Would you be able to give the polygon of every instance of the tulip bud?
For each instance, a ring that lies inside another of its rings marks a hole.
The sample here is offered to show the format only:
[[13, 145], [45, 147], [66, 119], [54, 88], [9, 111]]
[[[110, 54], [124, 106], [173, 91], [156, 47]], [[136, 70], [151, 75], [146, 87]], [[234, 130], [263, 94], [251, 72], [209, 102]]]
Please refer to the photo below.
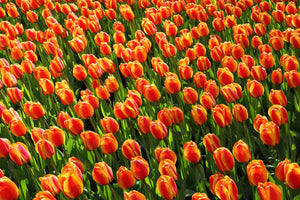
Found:
[[210, 200], [206, 194], [205, 193], [201, 193], [197, 192], [198, 193], [194, 193], [192, 196], [192, 200]]
[[195, 104], [198, 100], [198, 94], [196, 90], [190, 87], [185, 87], [187, 88], [184, 88], [182, 92], [183, 94], [183, 99], [185, 102], [186, 103], [190, 105]]
[[183, 147], [183, 155], [185, 159], [192, 163], [198, 163], [200, 161], [201, 157], [200, 151], [199, 148], [198, 148], [196, 143], [192, 141], [188, 142], [186, 142]]
[[286, 72], [284, 74], [284, 78], [285, 78], [287, 82], [289, 87], [292, 88], [298, 88], [296, 87], [300, 86], [300, 74], [299, 72], [295, 70], [290, 70], [292, 71]]
[[156, 139], [161, 140], [167, 137], [168, 136], [168, 132], [167, 128], [164, 123], [158, 120], [150, 122], [150, 130], [152, 134]]
[[207, 79], [205, 74], [201, 72], [196, 72], [194, 76], [193, 77], [194, 82], [197, 89], [203, 88], [206, 81], [208, 81], [205, 79]]
[[41, 186], [43, 189], [44, 190], [49, 192], [54, 196], [60, 193], [61, 191], [58, 184], [58, 177], [52, 174], [48, 174], [43, 177], [40, 177], [39, 180], [41, 182]]
[[125, 189], [125, 190], [130, 188], [134, 185], [136, 180], [135, 179], [134, 175], [133, 175], [132, 171], [128, 170], [126, 167], [122, 166], [118, 169], [118, 170], [116, 174], [117, 174], [117, 179], [118, 185], [121, 189]]
[[260, 83], [255, 80], [250, 81], [248, 78], [247, 86], [249, 93], [251, 97], [257, 98], [263, 95], [264, 91], [264, 86]]
[[220, 83], [222, 86], [227, 85], [233, 82], [234, 81], [234, 77], [233, 75], [227, 67], [223, 68], [219, 68], [217, 72], [218, 79]]
[[212, 153], [218, 148], [221, 146], [219, 138], [214, 134], [212, 133], [208, 133], [210, 134], [205, 135], [203, 139], [203, 143], [206, 149], [211, 153]]
[[19, 166], [21, 166], [28, 163], [30, 160], [31, 156], [29, 151], [27, 147], [24, 143], [18, 142], [13, 144], [12, 144], [9, 149], [9, 153], [10, 159], [14, 162]]
[[100, 142], [100, 147], [104, 155], [105, 154], [111, 154], [115, 152], [117, 150], [118, 146], [118, 142], [116, 138], [115, 138], [113, 134], [109, 133], [105, 134], [103, 134], [101, 139]]
[[224, 126], [229, 126], [231, 122], [232, 118], [231, 112], [229, 107], [223, 104], [219, 104], [221, 105], [218, 105], [213, 108], [212, 107], [213, 118], [216, 123], [222, 128], [226, 127]]
[[94, 109], [92, 105], [91, 104], [87, 102], [83, 102], [79, 101], [74, 107], [74, 109], [76, 113], [80, 118], [84, 119], [88, 119], [92, 117], [94, 113]]
[[83, 183], [79, 176], [76, 174], [71, 173], [73, 172], [67, 172], [67, 173], [59, 175], [58, 177], [58, 181], [59, 187], [64, 194], [68, 199], [72, 199], [76, 198], [82, 194], [83, 190]]
[[80, 138], [81, 138], [87, 151], [91, 151], [99, 147], [100, 145], [100, 137], [97, 133], [90, 131], [85, 131], [80, 134]]
[[236, 185], [234, 181], [227, 176], [226, 176], [222, 179], [221, 179], [216, 183], [215, 188], [216, 196], [221, 199], [228, 199], [237, 200], [239, 199], [238, 194], [238, 190]]
[[68, 113], [66, 112], [61, 111], [57, 116], [57, 122], [58, 126], [59, 126], [64, 129], [65, 128], [67, 127], [64, 125], [64, 123], [65, 121], [69, 119], [70, 119], [70, 117]]
[[64, 121], [64, 125], [73, 136], [78, 135], [83, 131], [84, 127], [83, 121], [77, 118], [72, 118], [68, 119]]
[[260, 135], [260, 139], [267, 145], [272, 146], [274, 146], [280, 142], [280, 131], [279, 127], [275, 123], [271, 121], [272, 122], [266, 122], [260, 125], [259, 130]]
[[133, 157], [140, 156], [141, 152], [140, 151], [140, 147], [138, 143], [134, 140], [130, 139], [126, 140], [125, 140], [122, 145], [122, 152], [125, 157], [129, 160], [131, 160]]
[[234, 144], [233, 149], [232, 151], [234, 156], [238, 162], [245, 163], [249, 162], [252, 158], [252, 157], [251, 153], [247, 144], [241, 140], [240, 140]]
[[283, 106], [279, 105], [273, 105], [269, 108], [268, 113], [269, 117], [270, 115], [271, 120], [279, 126], [286, 124], [288, 120], [288, 114], [286, 110]]
[[137, 157], [132, 158], [130, 162], [131, 170], [133, 172], [134, 176], [137, 180], [142, 180], [146, 178], [148, 176], [149, 172], [149, 165], [147, 161], [143, 158], [139, 156], [135, 156]]
[[146, 197], [141, 193], [137, 191], [134, 190], [129, 192], [124, 192], [124, 200], [146, 200]]
[[19, 103], [23, 98], [23, 90], [22, 92], [19, 88], [15, 87], [12, 87], [14, 88], [8, 88], [6, 91], [7, 94], [12, 103]]
[[210, 176], [209, 180], [210, 184], [210, 190], [213, 194], [217, 194], [216, 193], [215, 187], [216, 185], [219, 181], [220, 180], [225, 178], [225, 175], [222, 174], [218, 172], [215, 174]]
[[242, 122], [246, 120], [247, 120], [248, 116], [248, 112], [246, 107], [240, 104], [236, 104], [232, 109], [235, 121], [238, 122]]
[[144, 93], [143, 93], [145, 98], [146, 98], [147, 101], [152, 102], [156, 102], [161, 98], [161, 94], [160, 93], [156, 86], [152, 84], [153, 85], [145, 85], [144, 89]]
[[283, 161], [279, 162], [275, 170], [275, 175], [280, 181], [285, 182], [286, 178], [286, 174], [289, 168], [290, 163], [291, 164], [290, 160], [287, 159], [287, 158]]
[[11, 180], [7, 177], [3, 176], [5, 177], [1, 177], [0, 180], [1, 190], [2, 188], [0, 195], [0, 199], [18, 200], [20, 193], [18, 188], [16, 184]]
[[146, 134], [150, 132], [150, 128], [151, 120], [149, 117], [145, 116], [139, 116], [137, 119], [138, 126], [139, 130], [142, 134]]
[[26, 135], [27, 131], [27, 127], [25, 125], [22, 120], [16, 119], [15, 119], [11, 121], [10, 124], [9, 123], [11, 133], [17, 137], [20, 137]]
[[36, 143], [35, 150], [38, 152], [42, 158], [43, 159], [50, 159], [53, 155], [55, 151], [54, 146], [51, 142], [45, 139], [41, 139]]
[[262, 160], [252, 160], [247, 166], [247, 171], [249, 183], [256, 186], [260, 183], [265, 183], [268, 179], [268, 172]]
[[218, 168], [221, 172], [230, 171], [232, 170], [235, 164], [234, 159], [232, 154], [227, 148], [223, 147], [220, 147], [216, 149], [213, 154], [214, 155], [214, 159], [218, 167]]
[[259, 183], [258, 186], [258, 193], [261, 200], [281, 200], [281, 189], [275, 184], [270, 182], [266, 182], [264, 183]]
[[104, 162], [98, 162], [100, 163], [95, 163], [95, 165], [92, 172], [92, 176], [94, 180], [95, 181], [100, 184], [103, 185], [107, 185], [111, 183], [113, 179], [113, 175], [111, 167], [110, 167]]
[[9, 140], [5, 138], [0, 138], [0, 159], [3, 158], [7, 157], [9, 154], [9, 148], [11, 144]]
[[191, 113], [195, 124], [198, 125], [202, 125], [206, 122], [207, 118], [207, 112], [205, 108], [203, 106], [199, 105], [194, 105], [192, 108]]
[[216, 100], [217, 96], [218, 98], [219, 92], [219, 87], [218, 87], [216, 82], [213, 80], [209, 80], [205, 82], [204, 87], [204, 91], [206, 92], [210, 92]]
[[177, 195], [177, 187], [175, 182], [173, 178], [167, 175], [161, 175], [157, 181], [156, 186], [157, 189], [161, 195], [164, 199], [170, 200], [174, 199]]

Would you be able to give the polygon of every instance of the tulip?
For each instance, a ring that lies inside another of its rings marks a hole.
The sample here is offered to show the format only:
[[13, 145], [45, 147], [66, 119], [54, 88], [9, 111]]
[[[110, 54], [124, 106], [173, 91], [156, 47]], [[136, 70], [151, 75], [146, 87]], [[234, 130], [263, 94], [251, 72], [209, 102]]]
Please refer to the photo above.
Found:
[[186, 103], [190, 105], [195, 104], [198, 100], [198, 94], [196, 90], [190, 87], [185, 87], [187, 88], [184, 88], [182, 92], [183, 94], [183, 99], [185, 102]]
[[264, 91], [264, 86], [260, 83], [255, 80], [250, 81], [248, 78], [247, 86], [249, 93], [251, 97], [257, 98], [263, 95]]
[[64, 106], [65, 105], [69, 105], [73, 103], [75, 96], [74, 98], [74, 94], [72, 90], [68, 88], [62, 88], [64, 89], [59, 89], [61, 90], [57, 91], [57, 95], [58, 95], [60, 99]]
[[174, 94], [180, 91], [181, 87], [181, 84], [178, 78], [174, 76], [166, 76], [165, 83], [164, 81], [165, 88], [167, 92], [167, 93], [172, 94]]
[[132, 187], [135, 183], [135, 181], [136, 181], [134, 176], [132, 172], [125, 167], [123, 166], [121, 166], [118, 170], [116, 174], [117, 174], [117, 178], [118, 186], [122, 189], [128, 189]]
[[11, 200], [17, 200], [19, 197], [20, 193], [18, 188], [16, 184], [11, 180], [7, 177], [6, 178], [5, 176], [0, 178], [0, 191], [1, 189], [0, 195], [0, 199]]
[[217, 72], [218, 79], [220, 83], [222, 86], [227, 85], [233, 82], [234, 81], [234, 77], [230, 70], [226, 67], [224, 68], [219, 68]]
[[200, 71], [206, 71], [210, 69], [211, 67], [211, 63], [208, 58], [204, 56], [200, 56], [197, 60], [197, 65]]
[[159, 91], [156, 87], [156, 86], [152, 84], [153, 85], [146, 85], [144, 88], [144, 93], [143, 93], [147, 101], [152, 102], [157, 102], [161, 97], [161, 95]]
[[94, 180], [95, 181], [100, 184], [102, 185], [106, 185], [110, 184], [111, 181], [112, 183], [113, 177], [112, 169], [104, 162], [98, 162], [100, 163], [95, 163], [95, 165], [92, 172], [92, 176]]
[[42, 158], [43, 159], [50, 159], [53, 155], [55, 151], [54, 146], [51, 142], [45, 139], [41, 139], [36, 143], [35, 150], [38, 152]]
[[130, 162], [131, 170], [134, 175], [134, 177], [138, 180], [144, 180], [148, 175], [150, 170], [149, 169], [149, 165], [147, 161], [143, 158], [139, 156], [135, 156], [137, 157], [132, 158]]
[[57, 122], [58, 126], [59, 126], [64, 129], [65, 128], [67, 127], [64, 125], [64, 123], [65, 121], [69, 119], [70, 119], [70, 117], [68, 113], [66, 112], [61, 111], [57, 116]]
[[61, 191], [58, 184], [58, 177], [52, 174], [48, 174], [43, 177], [40, 177], [39, 180], [41, 182], [41, 186], [43, 189], [44, 190], [50, 192], [53, 196], [58, 195]]
[[235, 164], [234, 159], [232, 154], [227, 148], [223, 147], [220, 147], [216, 149], [213, 154], [214, 155], [214, 159], [218, 167], [218, 168], [221, 172], [230, 171], [232, 170]]
[[230, 125], [232, 118], [232, 117], [231, 113], [230, 108], [223, 104], [219, 104], [221, 105], [218, 105], [213, 108], [212, 107], [213, 118], [216, 123], [222, 128], [223, 128]]
[[176, 182], [178, 178], [176, 167], [174, 162], [168, 159], [166, 159], [164, 160], [159, 163], [159, 170], [161, 175], [166, 175], [171, 176]]
[[289, 87], [292, 88], [297, 88], [300, 84], [300, 74], [299, 72], [295, 70], [290, 70], [292, 71], [286, 72], [284, 74], [284, 78], [285, 78], [287, 82]]
[[87, 151], [91, 151], [99, 147], [100, 145], [100, 137], [97, 133], [90, 131], [85, 131], [80, 134], [80, 138], [81, 138]]
[[291, 163], [289, 159], [288, 161], [287, 157], [284, 161], [279, 162], [275, 170], [275, 175], [280, 181], [285, 182], [286, 178], [286, 174], [291, 165], [290, 165]]
[[2, 80], [4, 85], [8, 87], [15, 87], [17, 84], [17, 78], [10, 72], [5, 72], [5, 70], [2, 74], [1, 72], [2, 76]]
[[38, 66], [38, 68], [37, 66], [34, 70], [34, 76], [37, 81], [41, 80], [42, 79], [51, 79], [51, 75], [47, 68]]
[[286, 172], [285, 181], [286, 185], [290, 188], [294, 189], [298, 189], [300, 186], [299, 182], [300, 176], [300, 168], [297, 163], [291, 163], [293, 164], [288, 164], [286, 168], [287, 168], [285, 172]]
[[35, 198], [32, 200], [41, 200], [45, 199], [50, 200], [56, 200], [54, 196], [55, 195], [53, 195], [48, 191], [41, 191], [37, 193], [36, 192]]
[[268, 172], [262, 160], [252, 160], [247, 166], [247, 171], [249, 183], [252, 185], [258, 186], [259, 183], [265, 183], [268, 179]]
[[210, 184], [210, 190], [213, 194], [217, 194], [216, 193], [215, 187], [216, 185], [220, 180], [225, 178], [225, 175], [222, 174], [218, 172], [215, 174], [210, 176], [209, 180]]
[[134, 157], [142, 155], [141, 154], [140, 147], [138, 143], [134, 140], [130, 139], [128, 139], [124, 141], [122, 145], [122, 152], [125, 157], [129, 160], [130, 160]]
[[217, 96], [218, 98], [219, 92], [219, 88], [214, 80], [207, 80], [204, 84], [204, 91], [206, 92], [210, 92], [216, 100]]
[[42, 91], [44, 95], [51, 95], [54, 91], [54, 87], [53, 82], [49, 79], [41, 78], [43, 79], [40, 79], [38, 83], [39, 83], [39, 87], [40, 86]]
[[205, 79], [207, 79], [205, 74], [201, 72], [196, 72], [194, 76], [193, 77], [194, 82], [197, 89], [203, 88], [206, 81], [208, 81]]
[[177, 187], [175, 182], [173, 178], [167, 175], [161, 175], [157, 181], [156, 186], [157, 189], [163, 198], [167, 200], [171, 200], [175, 198], [177, 195]]
[[146, 134], [150, 132], [150, 128], [151, 120], [149, 117], [145, 116], [139, 116], [137, 119], [138, 126], [139, 130], [142, 134]]
[[23, 98], [23, 90], [22, 92], [19, 88], [15, 87], [12, 87], [14, 88], [8, 88], [6, 91], [8, 96], [12, 103], [19, 103]]
[[34, 120], [37, 120], [41, 118], [45, 115], [46, 112], [42, 105], [41, 106], [40, 102], [26, 102], [23, 107], [24, 107], [24, 109], [25, 113], [29, 116]]
[[270, 116], [271, 120], [279, 126], [286, 124], [288, 120], [288, 114], [286, 110], [283, 106], [279, 105], [273, 105], [269, 108], [268, 112], [269, 116]]
[[168, 136], [168, 132], [167, 128], [163, 122], [157, 120], [155, 121], [150, 122], [150, 131], [152, 134], [156, 139], [161, 140], [167, 137]]
[[113, 134], [117, 132], [119, 129], [119, 125], [118, 123], [114, 118], [110, 117], [105, 117], [101, 120], [100, 121], [101, 127], [104, 129], [105, 133], [113, 133]]
[[248, 112], [246, 107], [240, 104], [236, 104], [232, 109], [235, 121], [238, 122], [242, 122], [246, 120], [247, 120], [248, 116]]
[[115, 138], [113, 134], [109, 133], [105, 134], [103, 134], [101, 139], [100, 142], [100, 147], [104, 155], [105, 154], [111, 154], [115, 152], [117, 150], [118, 146], [118, 142], [116, 138]]
[[83, 121], [77, 118], [72, 118], [68, 119], [64, 121], [64, 125], [73, 136], [78, 135], [83, 131], [84, 127]]
[[10, 124], [11, 121], [16, 120], [21, 120], [21, 119], [17, 112], [12, 108], [11, 108], [8, 110], [6, 109], [2, 111], [2, 119], [5, 123]]
[[259, 183], [258, 186], [258, 193], [261, 200], [281, 200], [281, 189], [275, 184], [270, 182], [266, 182], [264, 183]]
[[238, 100], [242, 97], [242, 88], [239, 84], [235, 83], [231, 83], [231, 84], [226, 85], [222, 87], [221, 88], [221, 92], [227, 102], [230, 103], [234, 102]]
[[201, 157], [200, 151], [199, 148], [198, 148], [196, 143], [192, 141], [188, 142], [186, 142], [183, 147], [183, 155], [185, 159], [192, 163], [198, 163], [200, 161]]
[[78, 159], [74, 157], [70, 157], [68, 160], [68, 161], [69, 164], [73, 164], [79, 169], [81, 174], [84, 173], [85, 169], [85, 167], [83, 163]]
[[78, 81], [82, 81], [86, 79], [87, 75], [87, 72], [85, 68], [81, 65], [75, 65], [73, 68], [73, 75]]
[[146, 197], [141, 193], [137, 191], [134, 190], [129, 192], [124, 192], [124, 200], [146, 200]]
[[223, 199], [238, 200], [238, 190], [236, 185], [234, 181], [227, 176], [225, 176], [225, 177], [217, 182], [215, 186], [215, 191], [218, 198]]
[[72, 199], [76, 198], [82, 194], [83, 190], [83, 183], [79, 176], [76, 174], [71, 173], [73, 172], [67, 172], [67, 173], [59, 175], [58, 178], [58, 183], [59, 187], [66, 197], [66, 198], [71, 199]]
[[203, 138], [203, 143], [206, 149], [211, 153], [212, 153], [218, 148], [221, 146], [219, 138], [214, 134], [212, 133], [210, 133], [206, 135]]
[[162, 161], [166, 159], [170, 160], [175, 164], [177, 160], [177, 157], [175, 153], [169, 148], [165, 148], [157, 147], [154, 152], [157, 160], [159, 164]]
[[24, 121], [18, 120], [14, 119], [16, 120], [12, 120], [9, 125], [10, 127], [10, 129], [11, 133], [17, 137], [20, 137], [26, 135], [27, 131], [27, 128], [23, 122]]
[[114, 93], [114, 92], [118, 91], [119, 87], [119, 85], [117, 81], [113, 76], [109, 76], [105, 81], [105, 84], [107, 88], [110, 93]]
[[21, 166], [28, 163], [30, 160], [31, 156], [29, 151], [26, 145], [20, 142], [15, 142], [17, 143], [12, 144], [9, 149], [9, 155], [11, 159], [12, 160], [19, 166]]
[[88, 119], [92, 117], [94, 113], [94, 111], [93, 106], [89, 103], [87, 102], [83, 102], [79, 101], [74, 107], [74, 109], [76, 113], [80, 118], [84, 119]]
[[0, 138], [0, 159], [3, 158], [7, 157], [9, 154], [9, 148], [11, 144], [9, 140], [5, 138]]
[[277, 90], [271, 89], [271, 92], [269, 94], [269, 99], [273, 106], [274, 105], [280, 105], [286, 107], [287, 105], [287, 99], [285, 95], [282, 90]]
[[194, 193], [192, 196], [192, 200], [210, 200], [206, 194], [205, 193], [201, 193], [197, 192], [198, 193]]
[[238, 162], [242, 163], [246, 163], [250, 161], [252, 158], [252, 156], [249, 148], [247, 144], [241, 140], [240, 140], [234, 144], [233, 149], [232, 151], [234, 156]]
[[275, 123], [271, 121], [272, 122], [266, 122], [260, 125], [259, 130], [260, 135], [260, 139], [267, 145], [272, 146], [274, 146], [280, 142], [280, 131], [279, 127]]
[[199, 105], [194, 105], [192, 108], [191, 113], [195, 124], [198, 125], [202, 125], [206, 122], [207, 118], [207, 112], [205, 108], [203, 106]]

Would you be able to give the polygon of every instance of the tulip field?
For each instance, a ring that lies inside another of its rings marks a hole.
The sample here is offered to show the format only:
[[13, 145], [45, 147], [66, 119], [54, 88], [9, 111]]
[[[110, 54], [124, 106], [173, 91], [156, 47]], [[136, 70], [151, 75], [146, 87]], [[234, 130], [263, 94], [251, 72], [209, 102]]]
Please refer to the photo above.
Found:
[[67, 199], [90, 200], [173, 200], [300, 200], [300, 136], [300, 0], [108, 0], [0, 0], [0, 200], [62, 200]]

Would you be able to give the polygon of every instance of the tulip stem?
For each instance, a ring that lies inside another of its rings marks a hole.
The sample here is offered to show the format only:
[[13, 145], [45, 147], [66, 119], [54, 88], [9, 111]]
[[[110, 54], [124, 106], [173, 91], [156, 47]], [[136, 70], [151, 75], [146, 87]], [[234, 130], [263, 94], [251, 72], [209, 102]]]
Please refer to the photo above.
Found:
[[277, 145], [275, 145], [274, 148], [277, 154], [278, 159], [280, 159], [280, 155]]
[[264, 117], [266, 114], [264, 108], [264, 107], [260, 98], [258, 96], [258, 100], [260, 103], [261, 107]]
[[175, 94], [175, 95], [178, 101], [178, 103], [184, 113], [184, 108], [181, 100], [178, 93]]
[[199, 165], [201, 165], [196, 163], [196, 166], [200, 174], [201, 180], [201, 186], [202, 184], [206, 193], [206, 188], [205, 184], [206, 178], [201, 169]]
[[46, 120], [44, 116], [42, 118], [44, 122], [47, 127], [47, 128], [51, 128], [50, 127]]
[[3, 99], [6, 106], [10, 106], [9, 105], [6, 100], [6, 99], [1, 90], [0, 89], [0, 93], [2, 97], [2, 99]]
[[163, 140], [167, 148], [169, 146], [168, 143], [167, 139], [165, 138], [163, 138]]
[[108, 185], [112, 193], [115, 200], [117, 200], [118, 199], [111, 185], [109, 183]]
[[96, 127], [92, 119], [92, 117], [90, 117], [89, 120], [95, 132], [97, 131]]
[[49, 158], [50, 163], [52, 166], [57, 175], [59, 174], [52, 160], [52, 158]]
[[117, 168], [119, 168], [119, 164], [116, 157], [115, 153], [112, 153], [112, 156]]
[[50, 94], [49, 96], [54, 108], [55, 108], [56, 112], [57, 115], [59, 112], [57, 107], [52, 96], [54, 94]]
[[98, 156], [96, 150], [95, 152], [95, 148], [93, 151], [97, 162], [100, 162], [100, 160]]
[[68, 156], [63, 146], [61, 146], [60, 149], [63, 153], [66, 159], [68, 159]]
[[31, 171], [28, 166], [28, 164], [25, 164], [25, 167], [30, 175], [32, 179], [32, 181], [33, 181], [36, 188], [37, 193], [40, 189], [40, 186], [37, 184], [36, 179], [33, 175]]
[[[150, 146], [152, 151], [154, 151], [154, 149], [150, 136], [148, 132], [147, 135], [146, 133]], [[146, 145], [146, 144], [145, 143], [145, 145]]]
[[246, 138], [248, 143], [249, 143], [250, 149], [252, 149], [252, 144], [248, 131], [247, 131], [245, 126], [245, 122], [242, 122], [242, 125], [245, 135]]
[[154, 199], [151, 189], [150, 189], [148, 184], [146, 182], [144, 178], [143, 180], [142, 180], [145, 185], [146, 188], [150, 194], [152, 200], [153, 199]]

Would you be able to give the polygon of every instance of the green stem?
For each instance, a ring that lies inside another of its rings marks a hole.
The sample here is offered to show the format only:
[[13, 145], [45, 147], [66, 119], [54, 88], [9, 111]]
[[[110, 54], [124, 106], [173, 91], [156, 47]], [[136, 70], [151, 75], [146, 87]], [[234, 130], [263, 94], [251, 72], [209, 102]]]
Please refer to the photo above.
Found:
[[25, 167], [28, 172], [30, 175], [32, 179], [32, 181], [33, 181], [36, 188], [37, 193], [40, 189], [40, 186], [37, 184], [36, 180], [37, 180], [33, 175], [31, 171], [28, 166], [28, 164], [25, 164]]
[[97, 162], [100, 162], [100, 160], [98, 156], [96, 151], [94, 149], [93, 152], [95, 156]]
[[108, 185], [112, 193], [115, 200], [119, 200], [118, 199], [111, 185], [109, 183]]
[[54, 164], [51, 157], [50, 159], [49, 157], [49, 161], [51, 165], [58, 176], [59, 173]]
[[143, 180], [142, 180], [151, 197], [150, 199], [154, 199], [151, 189], [150, 189], [148, 184], [146, 182], [144, 178]]

